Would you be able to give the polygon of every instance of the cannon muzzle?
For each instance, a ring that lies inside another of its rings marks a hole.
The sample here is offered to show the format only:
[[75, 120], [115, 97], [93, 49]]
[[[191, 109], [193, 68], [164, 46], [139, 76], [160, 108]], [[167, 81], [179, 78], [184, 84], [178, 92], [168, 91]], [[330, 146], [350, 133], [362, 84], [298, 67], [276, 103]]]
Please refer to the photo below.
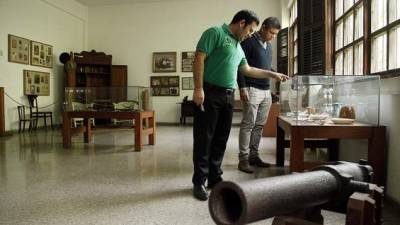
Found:
[[350, 195], [355, 191], [364, 192], [368, 192], [368, 183], [372, 177], [372, 168], [367, 165], [363, 165], [355, 163], [342, 162], [338, 162], [334, 165], [316, 167], [313, 171], [273, 177], [253, 180], [237, 183], [226, 181], [221, 182], [215, 186], [210, 195], [209, 202], [209, 207], [210, 213], [214, 221], [218, 224], [244, 224], [276, 216], [295, 212], [299, 210], [322, 205], [336, 200], [343, 199], [343, 195]]

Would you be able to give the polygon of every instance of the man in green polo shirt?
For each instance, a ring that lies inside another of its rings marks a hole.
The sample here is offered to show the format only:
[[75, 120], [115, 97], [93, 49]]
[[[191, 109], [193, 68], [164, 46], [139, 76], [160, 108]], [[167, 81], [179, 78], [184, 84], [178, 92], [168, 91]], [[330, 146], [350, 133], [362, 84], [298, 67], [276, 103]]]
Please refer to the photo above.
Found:
[[233, 18], [229, 25], [224, 24], [220, 27], [213, 27], [206, 30], [202, 35], [197, 45], [194, 63], [194, 72], [195, 89], [193, 95], [193, 100], [197, 106], [194, 113], [194, 120], [193, 135], [194, 139], [193, 150], [193, 156], [194, 172], [192, 180], [194, 186], [193, 191], [194, 198], [204, 201], [208, 199], [208, 194], [204, 186], [206, 180], [208, 180], [208, 187], [213, 188], [218, 182], [222, 181], [222, 173], [221, 166], [227, 143], [231, 127], [234, 101], [234, 90], [236, 86], [236, 79], [238, 68], [243, 75], [258, 78], [273, 78], [284, 82], [288, 78], [286, 75], [265, 70], [249, 67], [240, 43], [251, 35], [259, 24], [259, 20], [257, 16], [254, 12], [247, 10], [240, 10]]

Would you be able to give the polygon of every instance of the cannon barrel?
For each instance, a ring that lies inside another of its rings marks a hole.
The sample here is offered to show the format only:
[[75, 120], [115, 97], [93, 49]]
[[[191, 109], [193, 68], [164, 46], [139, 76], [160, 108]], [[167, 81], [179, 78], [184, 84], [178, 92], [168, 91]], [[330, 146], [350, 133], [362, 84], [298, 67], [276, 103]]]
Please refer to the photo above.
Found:
[[211, 216], [217, 224], [244, 224], [275, 216], [282, 215], [317, 206], [343, 198], [344, 194], [349, 196], [355, 191], [364, 192], [368, 192], [368, 183], [372, 177], [372, 169], [370, 166], [361, 164], [344, 162], [337, 162], [336, 165], [320, 166], [313, 169], [313, 171], [253, 180], [236, 183], [228, 181], [221, 182], [215, 186], [210, 195], [209, 202], [209, 208]]

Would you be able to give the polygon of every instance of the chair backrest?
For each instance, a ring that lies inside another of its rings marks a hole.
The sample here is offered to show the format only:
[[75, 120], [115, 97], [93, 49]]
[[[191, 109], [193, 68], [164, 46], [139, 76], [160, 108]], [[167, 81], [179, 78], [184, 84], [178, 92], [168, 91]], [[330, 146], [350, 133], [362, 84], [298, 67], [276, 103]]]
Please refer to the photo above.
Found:
[[26, 119], [25, 108], [25, 106], [17, 106], [18, 108], [18, 112], [19, 120], [23, 120]]
[[31, 114], [33, 112], [37, 112], [35, 113], [39, 112], [39, 109], [37, 100], [37, 96], [31, 96], [33, 97], [28, 97], [30, 109]]

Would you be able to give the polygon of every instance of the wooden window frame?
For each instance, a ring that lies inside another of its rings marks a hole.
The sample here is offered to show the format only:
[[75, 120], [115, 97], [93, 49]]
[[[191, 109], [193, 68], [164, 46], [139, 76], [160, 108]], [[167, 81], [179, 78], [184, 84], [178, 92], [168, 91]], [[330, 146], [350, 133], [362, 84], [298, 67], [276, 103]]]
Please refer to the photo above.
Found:
[[371, 4], [371, 0], [367, 0], [369, 5], [368, 9], [369, 30], [370, 39], [369, 40], [369, 68], [368, 72], [371, 72], [371, 53], [372, 39], [380, 34], [385, 33], [386, 33], [386, 49], [387, 47], [386, 56], [386, 70], [378, 72], [372, 73], [371, 74], [377, 75], [381, 75], [382, 79], [383, 78], [397, 77], [400, 76], [400, 68], [390, 69], [389, 70], [389, 65], [390, 43], [389, 38], [390, 30], [399, 25], [400, 25], [400, 18], [391, 22], [389, 22], [389, 8], [390, 0], [386, 1], [386, 25], [373, 32], [371, 32], [371, 19], [372, 15]]
[[[328, 5], [328, 7], [332, 7], [331, 11], [332, 13], [332, 23], [333, 21], [332, 28], [332, 42], [333, 48], [332, 52], [333, 74], [337, 75], [336, 74], [336, 56], [341, 52], [343, 56], [342, 65], [342, 70], [340, 75], [349, 75], [344, 73], [344, 66], [345, 52], [348, 48], [352, 48], [352, 53], [353, 51], [352, 58], [353, 56], [352, 63], [353, 63], [352, 70], [352, 75], [354, 75], [355, 67], [354, 63], [355, 61], [355, 47], [362, 42], [364, 47], [363, 56], [363, 72], [365, 75], [365, 60], [366, 56], [365, 47], [367, 42], [365, 42], [366, 30], [364, 25], [363, 30], [363, 35], [355, 40], [356, 24], [356, 11], [362, 4], [363, 10], [364, 22], [365, 20], [365, 1], [369, 0], [359, 0], [355, 1], [353, 5], [346, 11], [343, 11], [343, 14], [336, 19], [336, 12], [335, 7], [336, 1], [332, 0], [332, 4]], [[345, 45], [344, 41], [345, 31], [344, 26], [345, 28], [345, 19], [353, 13], [353, 40]], [[342, 40], [343, 46], [336, 50], [336, 27], [339, 22], [343, 22], [343, 27]]]
[[[293, 76], [298, 75], [299, 69], [299, 65], [298, 67], [299, 61], [299, 56], [298, 58], [299, 52], [299, 39], [298, 32], [299, 26], [298, 28], [299, 23], [298, 10], [298, 5], [297, 0], [295, 0], [290, 7], [290, 14], [292, 11], [292, 7], [294, 7], [294, 4], [297, 4], [297, 10], [296, 8], [297, 14], [298, 15], [294, 18], [293, 22], [289, 19], [291, 23], [290, 25], [289, 23], [288, 38], [289, 38], [288, 43], [289, 50], [288, 52], [289, 68], [288, 75]], [[296, 43], [297, 45], [297, 54], [298, 55], [294, 56], [294, 47]], [[297, 60], [297, 64], [296, 73], [294, 73], [295, 65], [295, 60]], [[294, 33], [296, 27], [297, 36], [296, 34], [297, 38], [295, 41], [294, 38], [295, 34]]]
[[[386, 33], [386, 38], [387, 48], [389, 50], [390, 42], [390, 31], [397, 26], [400, 25], [400, 18], [397, 19], [391, 22], [389, 20], [390, 14], [389, 10], [390, 0], [387, 1], [386, 10], [387, 10], [386, 17], [386, 25], [371, 33], [371, 19], [372, 9], [371, 11], [372, 0], [355, 0], [353, 6], [346, 11], [339, 17], [335, 19], [336, 14], [335, 7], [335, 0], [325, 0], [331, 3], [326, 5], [326, 10], [328, 19], [325, 28], [332, 31], [327, 33], [331, 39], [330, 41], [332, 48], [326, 52], [332, 64], [326, 64], [331, 67], [326, 69], [327, 71], [332, 70], [334, 75], [336, 74], [335, 67], [335, 63], [336, 55], [340, 52], [344, 53], [345, 49], [349, 47], [353, 47], [353, 63], [354, 63], [354, 49], [362, 40], [363, 46], [363, 74], [370, 74], [379, 75], [383, 78], [397, 77], [400, 76], [400, 68], [389, 69], [389, 57], [390, 51], [387, 50], [386, 55], [386, 70], [378, 72], [371, 73], [371, 50], [373, 38], [382, 33]], [[363, 36], [354, 40], [350, 43], [337, 50], [336, 49], [336, 26], [338, 21], [343, 20], [344, 24], [344, 18], [351, 13], [354, 13], [353, 26], [353, 36], [355, 32], [355, 9], [360, 6], [361, 3], [363, 6]], [[354, 64], [353, 65], [353, 75], [355, 69]], [[344, 64], [343, 69], [344, 71]]]

